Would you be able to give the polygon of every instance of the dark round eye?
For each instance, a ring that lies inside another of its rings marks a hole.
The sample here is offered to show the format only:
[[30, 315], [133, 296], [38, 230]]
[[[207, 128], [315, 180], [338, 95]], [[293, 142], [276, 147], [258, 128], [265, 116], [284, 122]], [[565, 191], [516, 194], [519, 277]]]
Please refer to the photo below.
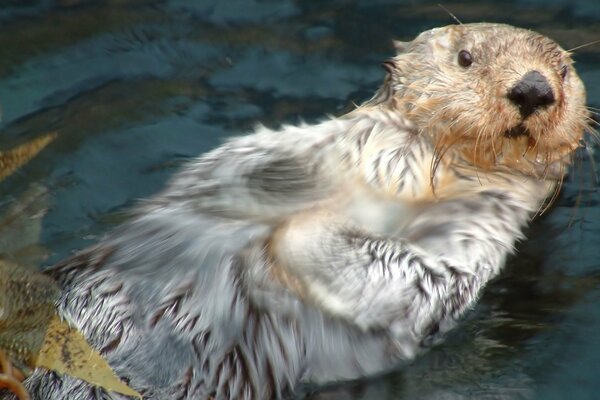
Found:
[[472, 56], [470, 52], [466, 50], [460, 50], [458, 54], [458, 63], [463, 67], [469, 67], [472, 63], [473, 61]]
[[568, 65], [565, 65], [561, 67], [560, 71], [560, 75], [563, 80], [565, 79], [569, 69]]

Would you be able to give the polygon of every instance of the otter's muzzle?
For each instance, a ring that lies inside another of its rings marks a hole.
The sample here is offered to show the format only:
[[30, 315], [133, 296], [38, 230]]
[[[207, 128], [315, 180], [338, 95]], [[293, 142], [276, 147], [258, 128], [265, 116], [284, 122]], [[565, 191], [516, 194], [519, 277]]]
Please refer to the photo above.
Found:
[[518, 107], [522, 118], [525, 119], [538, 109], [551, 105], [555, 100], [553, 91], [548, 81], [540, 72], [534, 70], [526, 73], [521, 80], [508, 91], [507, 98]]

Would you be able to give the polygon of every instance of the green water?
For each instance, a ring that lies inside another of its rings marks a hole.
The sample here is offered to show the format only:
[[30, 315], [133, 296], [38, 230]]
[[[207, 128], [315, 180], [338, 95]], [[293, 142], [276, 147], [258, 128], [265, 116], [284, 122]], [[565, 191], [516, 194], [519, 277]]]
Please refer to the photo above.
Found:
[[[36, 218], [32, 218], [20, 247], [7, 244], [3, 252], [14, 250], [24, 259], [48, 265], [92, 243], [126, 217], [126, 211], [136, 200], [156, 192], [185, 160], [216, 146], [226, 137], [243, 133], [259, 123], [274, 127], [285, 122], [315, 121], [327, 114], [341, 114], [372, 95], [384, 75], [378, 64], [392, 54], [391, 38], [408, 39], [427, 28], [453, 23], [451, 17], [436, 5], [440, 1], [266, 1], [252, 0], [154, 1], [16, 0], [0, 2], [0, 102], [3, 114], [0, 135], [0, 148], [6, 148], [49, 131], [58, 131], [58, 139], [28, 165], [0, 184], [0, 205], [4, 209], [38, 191], [46, 194], [35, 198]], [[502, 276], [489, 286], [479, 305], [445, 343], [400, 371], [375, 379], [307, 395], [311, 399], [598, 399], [600, 391], [600, 200], [590, 157], [583, 152], [555, 207], [535, 223]], [[569, 48], [600, 38], [600, 1], [525, 0], [506, 2], [475, 1], [442, 3], [464, 22], [486, 21], [503, 22], [538, 30]], [[590, 106], [600, 109], [600, 44], [576, 51], [577, 69], [587, 85]]]

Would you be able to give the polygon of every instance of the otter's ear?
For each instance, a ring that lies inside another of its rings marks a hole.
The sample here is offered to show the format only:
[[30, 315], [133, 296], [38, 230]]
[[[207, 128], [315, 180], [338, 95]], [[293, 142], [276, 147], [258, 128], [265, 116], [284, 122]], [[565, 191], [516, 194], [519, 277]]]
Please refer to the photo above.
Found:
[[393, 40], [393, 44], [397, 52], [398, 53], [402, 53], [406, 52], [410, 43], [411, 42], [404, 42], [396, 40]]
[[392, 74], [396, 69], [396, 65], [393, 59], [390, 59], [386, 60], [381, 63], [382, 68], [384, 68], [388, 74]]

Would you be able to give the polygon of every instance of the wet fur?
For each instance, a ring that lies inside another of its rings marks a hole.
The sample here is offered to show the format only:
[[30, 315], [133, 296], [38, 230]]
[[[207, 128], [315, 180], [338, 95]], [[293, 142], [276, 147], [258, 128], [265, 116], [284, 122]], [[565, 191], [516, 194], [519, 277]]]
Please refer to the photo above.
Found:
[[[535, 116], [530, 127], [536, 146], [506, 139], [502, 133], [517, 121], [518, 112], [495, 98], [481, 98], [486, 75], [495, 85], [515, 79], [490, 69], [517, 51], [530, 56], [512, 64], [516, 74], [530, 62], [550, 72], [569, 57], [553, 43], [535, 33], [501, 25], [460, 25], [426, 32], [401, 49], [382, 88], [372, 100], [350, 114], [314, 125], [288, 126], [277, 131], [261, 128], [251, 135], [232, 140], [187, 165], [162, 192], [138, 206], [132, 219], [97, 245], [49, 270], [64, 289], [58, 305], [61, 316], [82, 330], [92, 345], [99, 349], [122, 379], [149, 399], [262, 399], [286, 397], [302, 386], [354, 379], [383, 372], [411, 359], [447, 331], [475, 301], [486, 282], [498, 274], [525, 225], [551, 195], [560, 179], [536, 167], [541, 162], [549, 171], [559, 163], [561, 175], [568, 164], [568, 155], [578, 144], [584, 125], [584, 91], [573, 69], [562, 87], [562, 103]], [[81, 399], [122, 398], [71, 378], [38, 369], [26, 382], [35, 399]], [[455, 54], [466, 42], [490, 65], [468, 77], [455, 64]], [[484, 39], [494, 36], [502, 52]], [[558, 91], [558, 75], [551, 78]]]

